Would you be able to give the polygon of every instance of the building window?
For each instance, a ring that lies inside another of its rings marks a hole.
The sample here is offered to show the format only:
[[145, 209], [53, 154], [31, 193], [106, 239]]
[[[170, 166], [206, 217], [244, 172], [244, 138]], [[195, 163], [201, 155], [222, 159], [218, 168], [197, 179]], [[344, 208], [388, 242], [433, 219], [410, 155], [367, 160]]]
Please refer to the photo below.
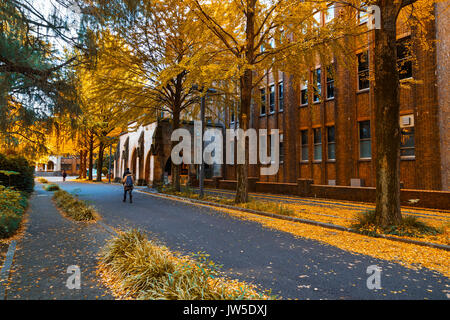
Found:
[[360, 158], [363, 159], [370, 159], [371, 157], [371, 139], [370, 122], [368, 119], [367, 121], [363, 121], [359, 122], [359, 129], [360, 151]]
[[327, 90], [326, 95], [327, 93], [327, 99], [331, 99], [334, 98], [334, 74], [333, 65], [331, 65], [327, 67], [327, 73], [326, 77], [327, 85]]
[[321, 68], [319, 68], [315, 70], [314, 75], [314, 84], [315, 84], [313, 101], [315, 102], [319, 102], [320, 101], [321, 91]]
[[317, 11], [313, 16], [313, 20], [314, 20], [313, 22], [314, 26], [320, 26], [322, 21], [322, 13], [321, 11]]
[[308, 130], [302, 130], [301, 133], [301, 161], [307, 161], [309, 160], [308, 147]]
[[369, 83], [369, 67], [368, 52], [366, 51], [357, 55], [358, 59], [358, 90], [361, 90], [368, 89], [370, 84]]
[[278, 86], [279, 102], [279, 111], [283, 111], [284, 105], [284, 85], [282, 81], [281, 81]]
[[230, 122], [233, 123], [235, 122], [235, 114], [234, 110], [231, 110]]
[[358, 19], [360, 24], [367, 23], [369, 15], [367, 11], [367, 6], [364, 6], [360, 8], [362, 9], [358, 11]]
[[314, 134], [314, 160], [318, 161], [321, 160], [322, 160], [322, 141], [321, 128], [315, 128], [313, 132]]
[[400, 147], [400, 153], [401, 157], [410, 158], [415, 157], [415, 135], [414, 120], [413, 115], [408, 115], [400, 117], [401, 136]]
[[329, 126], [331, 127], [327, 127], [327, 141], [328, 145], [327, 146], [327, 154], [328, 160], [335, 160], [336, 158], [336, 148], [335, 131], [335, 127], [333, 126]]
[[334, 13], [335, 9], [335, 8], [334, 4], [329, 4], [327, 10], [325, 13], [325, 23], [329, 23], [330, 22], [334, 19], [335, 15]]
[[270, 113], [273, 113], [275, 110], [275, 87], [276, 86], [272, 85], [268, 88], [270, 89], [269, 96], [269, 107]]
[[302, 106], [307, 105], [308, 103], [308, 82], [306, 81], [301, 87], [301, 100], [300, 102]]
[[263, 89], [260, 89], [260, 93], [261, 103], [260, 113], [261, 115], [265, 115], [266, 113], [266, 97], [265, 88], [261, 88]]
[[283, 163], [284, 161], [284, 139], [283, 134], [280, 134], [279, 141], [279, 159], [280, 163]]
[[412, 59], [410, 51], [410, 37], [406, 37], [397, 41], [397, 66], [400, 80], [410, 78], [412, 78]]

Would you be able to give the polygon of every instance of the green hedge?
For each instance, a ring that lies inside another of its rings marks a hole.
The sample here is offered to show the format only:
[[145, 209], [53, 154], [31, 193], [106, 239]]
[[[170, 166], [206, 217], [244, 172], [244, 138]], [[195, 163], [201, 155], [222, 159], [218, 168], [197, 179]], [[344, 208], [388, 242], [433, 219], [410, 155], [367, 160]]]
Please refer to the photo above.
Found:
[[11, 188], [7, 188], [1, 185], [0, 186], [0, 238], [6, 238], [14, 234], [19, 227], [24, 213], [27, 207], [27, 200], [26, 195], [22, 193]]
[[9, 177], [5, 175], [0, 173], [0, 185], [13, 187], [18, 190], [30, 193], [34, 190], [34, 168], [24, 157], [15, 155], [9, 156], [4, 155], [0, 153], [0, 170], [11, 171], [15, 171], [21, 173], [18, 175], [12, 175]]

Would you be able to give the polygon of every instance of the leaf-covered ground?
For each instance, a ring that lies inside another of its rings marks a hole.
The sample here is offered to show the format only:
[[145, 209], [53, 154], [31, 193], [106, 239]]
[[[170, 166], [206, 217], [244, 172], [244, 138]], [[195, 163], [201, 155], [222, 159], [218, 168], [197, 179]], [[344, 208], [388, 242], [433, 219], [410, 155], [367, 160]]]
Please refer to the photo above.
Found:
[[[252, 194], [253, 201], [263, 201], [271, 203], [278, 203], [282, 202], [284, 206], [294, 212], [294, 216], [305, 219], [334, 224], [346, 227], [351, 227], [351, 224], [355, 222], [355, 218], [358, 213], [375, 209], [374, 205], [370, 204], [343, 201], [320, 199], [301, 198], [293, 196], [285, 196], [265, 194]], [[426, 209], [406, 208], [402, 208], [403, 215], [408, 215], [418, 217], [418, 220], [423, 222], [442, 231], [442, 233], [435, 235], [423, 235], [419, 238], [402, 236], [401, 238], [411, 239], [441, 244], [450, 245], [450, 211]], [[225, 197], [234, 196], [233, 192], [221, 190], [207, 190], [212, 194], [221, 195]]]

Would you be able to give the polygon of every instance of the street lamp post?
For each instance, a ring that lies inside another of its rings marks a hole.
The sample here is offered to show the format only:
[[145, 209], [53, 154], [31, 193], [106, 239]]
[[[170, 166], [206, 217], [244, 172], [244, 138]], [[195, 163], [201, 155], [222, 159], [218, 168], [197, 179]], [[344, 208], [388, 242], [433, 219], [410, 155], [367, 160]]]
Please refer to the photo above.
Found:
[[[201, 151], [202, 149], [201, 163], [199, 169], [199, 198], [203, 198], [204, 196], [204, 184], [205, 170], [205, 166], [203, 156], [204, 145], [203, 136], [205, 122], [205, 118], [206, 100], [208, 93], [214, 93], [218, 92], [213, 88], [209, 88], [204, 96], [201, 97], [201, 108], [200, 112], [201, 124], [202, 124], [201, 129]], [[199, 90], [197, 86], [193, 86], [194, 91], [195, 90]], [[199, 91], [203, 91], [203, 87], [202, 89]]]
[[107, 137], [108, 140], [110, 140], [109, 149], [109, 156], [108, 173], [108, 183], [111, 184], [111, 164], [112, 148], [112, 142], [116, 139], [113, 137]]
[[111, 156], [112, 150], [112, 146], [110, 143], [109, 150], [109, 165], [108, 172], [109, 184], [111, 184]]

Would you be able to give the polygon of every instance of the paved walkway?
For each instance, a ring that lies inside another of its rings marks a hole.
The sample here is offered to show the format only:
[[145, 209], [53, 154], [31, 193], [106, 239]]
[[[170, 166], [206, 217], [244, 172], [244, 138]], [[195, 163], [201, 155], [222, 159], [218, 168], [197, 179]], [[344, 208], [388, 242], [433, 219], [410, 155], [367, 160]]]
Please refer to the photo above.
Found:
[[[135, 192], [132, 204], [122, 202], [122, 186], [116, 185], [79, 183], [67, 181], [59, 185], [70, 192], [79, 194], [80, 198], [92, 202], [103, 217], [102, 221], [110, 226], [124, 229], [130, 227], [140, 228], [170, 248], [186, 254], [203, 251], [211, 255], [212, 260], [224, 266], [224, 271], [234, 278], [252, 282], [284, 298], [299, 299], [447, 299], [449, 279], [436, 272], [425, 269], [415, 271], [391, 262], [351, 253], [313, 240], [296, 237], [290, 234], [265, 228], [258, 223], [240, 220], [212, 209], [155, 197], [147, 194]], [[29, 224], [24, 238], [19, 240], [6, 299], [112, 299], [95, 274], [96, 254], [110, 236], [99, 223], [76, 223], [62, 217], [50, 200], [51, 193], [45, 191], [37, 184], [29, 213]], [[367, 267], [375, 264], [382, 269], [381, 290], [369, 290], [366, 285]], [[67, 279], [73, 274], [67, 274], [67, 268], [74, 265], [79, 266], [81, 271], [81, 290], [66, 288]]]
[[[112, 298], [98, 280], [95, 274], [96, 256], [99, 249], [110, 235], [97, 224], [89, 223], [77, 223], [64, 218], [58, 212], [51, 201], [52, 194], [43, 190], [38, 183], [35, 188], [36, 191], [30, 202], [29, 219], [27, 229], [23, 239], [19, 240], [11, 273], [9, 287], [6, 293], [6, 299], [99, 299]], [[66, 286], [68, 278], [75, 274], [66, 272], [69, 266], [79, 266], [81, 273], [80, 289], [70, 289]]]
[[[132, 204], [122, 202], [122, 189], [121, 185], [95, 184], [87, 184], [72, 182], [68, 182], [60, 184], [66, 190], [79, 193], [81, 198], [92, 202], [98, 209], [107, 225], [120, 228], [133, 227], [147, 231], [151, 236], [165, 243], [169, 248], [186, 253], [204, 251], [211, 255], [212, 260], [224, 266], [224, 270], [235, 278], [252, 282], [270, 290], [284, 298], [317, 299], [447, 299], [446, 292], [450, 283], [447, 278], [436, 272], [425, 269], [417, 271], [409, 269], [395, 263], [348, 252], [313, 240], [296, 237], [290, 234], [265, 228], [258, 223], [236, 219], [213, 209], [188, 204], [135, 192]], [[369, 290], [366, 285], [367, 277], [367, 266], [376, 265], [382, 268], [382, 290]]]

